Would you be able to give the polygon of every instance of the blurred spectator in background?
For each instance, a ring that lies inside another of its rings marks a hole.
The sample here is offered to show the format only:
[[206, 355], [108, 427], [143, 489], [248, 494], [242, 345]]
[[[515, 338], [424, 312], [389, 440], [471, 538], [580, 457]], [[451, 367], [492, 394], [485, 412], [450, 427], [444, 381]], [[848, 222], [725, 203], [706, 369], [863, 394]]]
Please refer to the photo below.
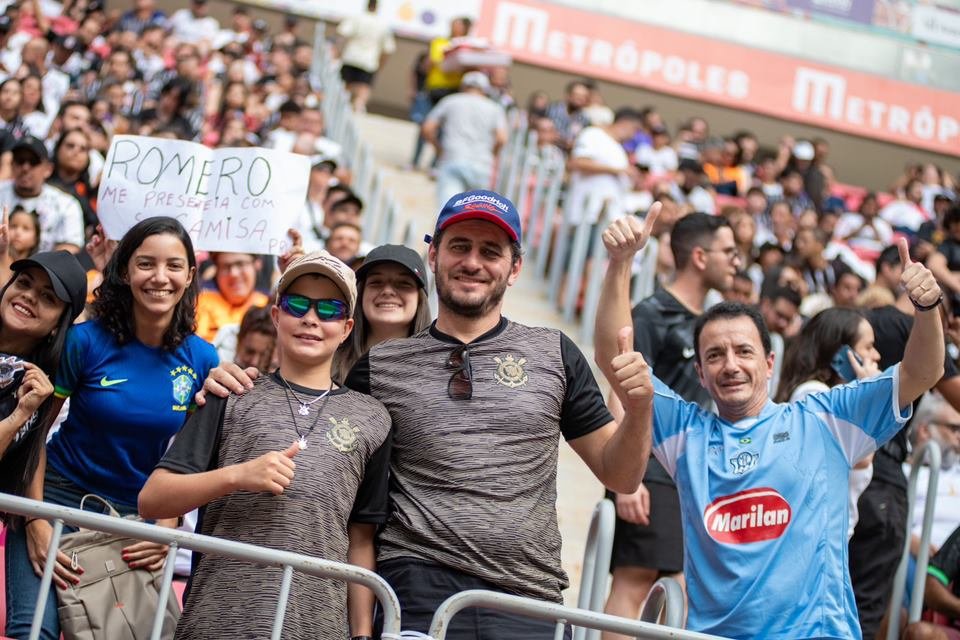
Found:
[[377, 14], [377, 0], [368, 0], [365, 12], [343, 18], [337, 29], [337, 35], [342, 38], [341, 51], [341, 75], [351, 96], [351, 100], [354, 111], [361, 113], [365, 112], [375, 74], [382, 67], [386, 60], [396, 49], [396, 44], [390, 27], [386, 20]]
[[566, 85], [564, 100], [551, 103], [547, 108], [546, 115], [553, 121], [560, 138], [559, 146], [566, 151], [571, 151], [574, 142], [581, 130], [591, 124], [582, 110], [589, 104], [590, 95], [589, 82], [584, 80], [573, 80]]
[[646, 168], [654, 176], [661, 176], [674, 173], [678, 169], [679, 161], [676, 152], [671, 145], [671, 139], [667, 128], [662, 125], [656, 125], [650, 130], [651, 144], [643, 144], [637, 148], [635, 158], [636, 164]]
[[430, 67], [424, 83], [424, 87], [430, 99], [432, 106], [436, 106], [441, 99], [458, 91], [464, 72], [457, 70], [444, 71], [443, 65], [445, 54], [453, 39], [468, 36], [472, 26], [472, 21], [465, 17], [452, 19], [450, 37], [436, 37], [429, 44], [429, 61]]
[[463, 76], [460, 92], [442, 99], [429, 113], [422, 127], [423, 137], [436, 148], [439, 155], [437, 178], [437, 199], [441, 206], [454, 194], [470, 190], [487, 188], [490, 184], [495, 156], [507, 139], [507, 125], [505, 113], [501, 106], [488, 98], [489, 81], [486, 75], [478, 71], [471, 71]]
[[217, 19], [209, 15], [208, 0], [191, 0], [189, 7], [180, 9], [175, 12], [170, 16], [169, 25], [171, 35], [179, 41], [194, 44], [198, 44], [202, 42], [212, 43], [220, 30], [220, 25]]
[[269, 298], [255, 289], [257, 274], [262, 268], [262, 263], [259, 257], [253, 254], [221, 252], [211, 254], [211, 258], [216, 269], [215, 279], [212, 284], [201, 291], [197, 301], [197, 326], [196, 333], [205, 340], [212, 341], [221, 327], [232, 324], [239, 324], [247, 310], [254, 306], [260, 307], [269, 304]]
[[713, 195], [704, 185], [705, 177], [702, 165], [696, 160], [685, 158], [679, 161], [677, 181], [671, 184], [671, 195], [678, 204], [687, 206], [689, 210], [711, 214], [715, 214], [715, 203]]
[[608, 215], [615, 219], [626, 213], [625, 195], [632, 189], [637, 176], [637, 171], [622, 146], [624, 142], [634, 137], [642, 125], [642, 115], [631, 107], [618, 110], [611, 124], [603, 126], [589, 126], [578, 134], [567, 166], [571, 175], [568, 196], [572, 205], [566, 208], [568, 223], [577, 224], [583, 220], [595, 221], [605, 205]]
[[332, 226], [325, 245], [327, 251], [349, 266], [354, 267], [362, 257], [361, 253], [362, 233], [361, 226], [348, 222], [341, 222]]
[[932, 213], [928, 211], [922, 206], [924, 191], [923, 183], [918, 179], [911, 179], [897, 195], [897, 199], [884, 206], [879, 213], [880, 217], [888, 222], [894, 230], [911, 235], [917, 232], [922, 224], [933, 219]]

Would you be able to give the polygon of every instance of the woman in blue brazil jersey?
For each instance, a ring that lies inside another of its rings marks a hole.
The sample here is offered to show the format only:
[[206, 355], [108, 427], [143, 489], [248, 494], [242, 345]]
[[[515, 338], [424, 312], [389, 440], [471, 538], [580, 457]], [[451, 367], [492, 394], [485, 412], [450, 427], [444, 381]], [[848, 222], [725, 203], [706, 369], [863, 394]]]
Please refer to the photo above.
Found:
[[[194, 335], [197, 292], [196, 261], [190, 237], [179, 223], [172, 218], [156, 217], [139, 222], [123, 237], [106, 266], [91, 311], [92, 320], [70, 328], [55, 383], [56, 408], [67, 397], [71, 398], [69, 416], [47, 445], [27, 496], [76, 508], [84, 494], [93, 493], [108, 499], [123, 515], [136, 513], [137, 495], [166, 448], [168, 441], [183, 425], [193, 397], [217, 359], [214, 347]], [[14, 535], [7, 541], [8, 585], [15, 584], [8, 600], [7, 636], [27, 637], [51, 528], [47, 521], [30, 521], [25, 535]], [[163, 565], [166, 547], [142, 541], [123, 550], [130, 567], [156, 569]], [[83, 567], [71, 569], [70, 559], [60, 553], [54, 577], [58, 589], [77, 581]], [[41, 636], [53, 640], [60, 636], [55, 597], [51, 592]], [[159, 522], [174, 527], [175, 522]]]

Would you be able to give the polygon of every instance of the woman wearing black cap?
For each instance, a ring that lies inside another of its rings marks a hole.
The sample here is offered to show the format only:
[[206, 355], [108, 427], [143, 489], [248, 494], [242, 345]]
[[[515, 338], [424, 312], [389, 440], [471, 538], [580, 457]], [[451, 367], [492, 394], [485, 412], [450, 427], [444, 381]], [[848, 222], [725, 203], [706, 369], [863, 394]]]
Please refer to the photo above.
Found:
[[358, 304], [354, 314], [354, 328], [349, 339], [342, 344], [335, 358], [333, 377], [341, 382], [359, 358], [375, 345], [388, 339], [408, 337], [428, 327], [431, 321], [431, 313], [426, 293], [425, 268], [422, 259], [415, 251], [400, 245], [382, 245], [369, 252], [363, 264], [357, 271]]
[[53, 390], [50, 378], [56, 373], [68, 328], [83, 309], [86, 296], [86, 278], [84, 270], [74, 256], [65, 251], [39, 253], [11, 264], [12, 277], [0, 291], [0, 415], [4, 416], [0, 421], [0, 492], [22, 494], [28, 478], [32, 476], [46, 433], [55, 416], [48, 413]]

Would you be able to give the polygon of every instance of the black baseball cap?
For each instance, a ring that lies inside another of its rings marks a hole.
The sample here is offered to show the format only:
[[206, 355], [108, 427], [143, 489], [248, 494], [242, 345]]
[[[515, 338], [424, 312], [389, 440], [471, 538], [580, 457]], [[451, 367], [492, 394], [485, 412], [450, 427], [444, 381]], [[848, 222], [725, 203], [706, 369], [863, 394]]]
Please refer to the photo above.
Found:
[[10, 149], [14, 153], [18, 150], [23, 149], [27, 149], [39, 157], [43, 161], [47, 161], [49, 157], [47, 149], [43, 141], [36, 137], [31, 135], [24, 135], [13, 143]]
[[680, 161], [678, 168], [681, 171], [688, 170], [692, 171], [697, 174], [703, 174], [704, 172], [703, 168], [700, 162], [696, 160], [689, 158], [685, 158]]
[[357, 271], [358, 278], [362, 280], [373, 266], [378, 263], [391, 262], [398, 264], [410, 271], [416, 280], [420, 288], [426, 290], [425, 273], [425, 268], [422, 258], [416, 251], [404, 246], [387, 244], [379, 246], [368, 252], [361, 267]]
[[355, 204], [362, 214], [363, 202], [357, 195], [351, 192], [343, 198], [338, 200], [331, 205], [330, 206], [331, 210], [338, 209], [348, 204]]
[[71, 319], [75, 320], [83, 310], [86, 302], [87, 292], [87, 284], [86, 273], [74, 255], [65, 250], [38, 253], [28, 258], [15, 261], [11, 266], [11, 270], [16, 273], [30, 267], [38, 267], [43, 269], [48, 275], [55, 293], [60, 300], [68, 304], [71, 310]]

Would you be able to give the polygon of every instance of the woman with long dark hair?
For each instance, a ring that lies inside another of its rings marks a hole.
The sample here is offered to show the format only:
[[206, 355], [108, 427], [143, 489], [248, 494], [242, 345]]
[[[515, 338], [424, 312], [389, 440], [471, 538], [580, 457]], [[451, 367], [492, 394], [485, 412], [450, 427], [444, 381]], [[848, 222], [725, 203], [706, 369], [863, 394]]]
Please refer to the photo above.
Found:
[[[110, 501], [122, 515], [137, 514], [137, 494], [165, 450], [168, 442], [184, 423], [194, 395], [217, 358], [213, 347], [194, 335], [197, 293], [196, 260], [189, 235], [175, 219], [159, 216], [139, 222], [125, 235], [108, 261], [91, 310], [91, 321], [70, 328], [56, 380], [56, 410], [64, 398], [71, 398], [70, 414], [48, 443], [27, 493], [28, 497], [77, 508], [83, 495], [93, 493]], [[7, 586], [14, 585], [8, 596], [7, 636], [27, 637], [52, 528], [45, 520], [28, 521], [26, 532], [7, 541]], [[163, 564], [166, 546], [141, 541], [124, 549], [130, 568], [158, 569]], [[71, 566], [70, 559], [60, 553], [53, 578], [59, 589], [78, 582], [82, 567]], [[54, 640], [60, 635], [55, 595], [51, 592], [42, 637]], [[157, 523], [175, 527], [175, 521]]]
[[[833, 364], [834, 358], [846, 345], [860, 361], [856, 363], [851, 356], [843, 354], [849, 361], [850, 367], [847, 374], [859, 379], [869, 377], [879, 372], [880, 355], [874, 345], [875, 336], [872, 326], [859, 311], [847, 308], [831, 308], [820, 312], [811, 319], [786, 349], [782, 371], [782, 377], [775, 399], [779, 402], [794, 402], [812, 393], [828, 391], [835, 386], [854, 381], [842, 375]], [[856, 463], [849, 476], [849, 510], [848, 539], [852, 533], [858, 519], [857, 501], [872, 478], [872, 454]]]
[[[0, 416], [0, 492], [23, 495], [39, 459], [47, 431], [57, 414], [51, 410], [53, 389], [47, 378], [55, 375], [69, 327], [83, 309], [86, 293], [86, 276], [80, 263], [67, 251], [41, 253], [12, 263], [12, 276], [0, 291]], [[12, 524], [17, 524], [17, 518], [5, 518]], [[24, 362], [14, 362], [13, 357]]]
[[89, 173], [91, 141], [90, 135], [82, 129], [71, 129], [64, 132], [56, 141], [53, 153], [53, 173], [47, 182], [74, 196], [79, 201], [83, 213], [85, 226], [89, 229], [95, 227], [98, 221], [96, 213], [96, 189], [92, 186]]

